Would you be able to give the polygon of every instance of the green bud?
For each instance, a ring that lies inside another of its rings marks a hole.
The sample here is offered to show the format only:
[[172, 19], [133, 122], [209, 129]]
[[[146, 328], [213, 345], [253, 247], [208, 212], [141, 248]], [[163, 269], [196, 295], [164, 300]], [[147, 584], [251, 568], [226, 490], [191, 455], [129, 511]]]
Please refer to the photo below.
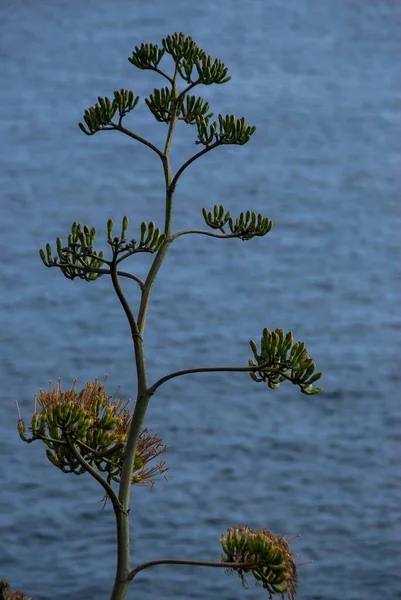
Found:
[[277, 331], [273, 331], [271, 335], [271, 342], [270, 353], [274, 356], [276, 353], [279, 343], [279, 336], [277, 333]]
[[22, 440], [26, 442], [27, 440], [27, 438], [25, 432], [25, 428], [24, 421], [21, 419], [19, 419], [17, 424], [17, 428], [19, 435]]
[[282, 350], [283, 354], [283, 356], [286, 356], [289, 349], [293, 344], [293, 336], [292, 332], [288, 332], [285, 337]]
[[56, 457], [51, 451], [47, 449], [46, 451], [46, 455], [50, 462], [57, 467], [59, 467], [59, 462]]
[[31, 422], [31, 429], [33, 434], [35, 435], [37, 434], [40, 417], [39, 413], [37, 413], [35, 412], [32, 417]]
[[109, 219], [107, 222], [107, 237], [109, 242], [113, 241], [112, 240], [112, 236], [114, 223], [112, 219]]
[[141, 235], [140, 236], [140, 241], [142, 245], [145, 243], [145, 237], [147, 229], [147, 225], [146, 222], [142, 222], [140, 228]]
[[147, 232], [148, 234], [144, 242], [144, 246], [148, 246], [153, 236], [155, 228], [155, 226], [153, 222], [150, 222], [147, 227]]
[[256, 344], [254, 340], [250, 340], [249, 343], [252, 351], [254, 355], [255, 359], [258, 359], [258, 349]]
[[306, 385], [305, 387], [301, 387], [301, 392], [307, 395], [314, 395], [322, 391], [322, 388], [318, 387], [317, 388], [313, 388], [312, 385]]
[[39, 252], [40, 257], [45, 266], [48, 266], [45, 253], [43, 249], [40, 249]]
[[263, 333], [261, 340], [261, 354], [265, 359], [268, 354], [270, 354], [271, 346], [271, 335], [270, 331], [266, 328], [264, 328]]
[[317, 372], [313, 374], [306, 383], [309, 385], [313, 384], [315, 382], [321, 378], [322, 374], [322, 372]]
[[56, 241], [56, 245], [57, 251], [59, 258], [63, 259], [62, 242], [60, 237], [57, 237]]
[[126, 216], [124, 216], [122, 222], [121, 241], [124, 240], [125, 240], [128, 227], [129, 223], [128, 217]]

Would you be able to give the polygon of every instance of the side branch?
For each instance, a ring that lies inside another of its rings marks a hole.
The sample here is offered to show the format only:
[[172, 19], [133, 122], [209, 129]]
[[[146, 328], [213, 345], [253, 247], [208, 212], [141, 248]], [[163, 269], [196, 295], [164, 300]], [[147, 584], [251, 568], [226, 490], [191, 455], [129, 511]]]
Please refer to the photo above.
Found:
[[[95, 268], [84, 266], [74, 265], [74, 269], [89, 273], [96, 273], [104, 275], [111, 275], [111, 271], [107, 269]], [[117, 275], [123, 277], [131, 279], [135, 281], [139, 286], [142, 290], [144, 286], [144, 282], [137, 276], [133, 274], [122, 271], [116, 271]], [[62, 264], [56, 263], [58, 264], [53, 264], [49, 265], [49, 268], [57, 267], [61, 269], [71, 266], [68, 264]]]
[[237, 238], [240, 236], [236, 233], [222, 234], [217, 234], [210, 231], [195, 229], [188, 230], [183, 230], [176, 233], [171, 236], [171, 241], [183, 235], [192, 234], [199, 234], [204, 235], [215, 238], [222, 239]]
[[202, 150], [194, 155], [183, 164], [179, 169], [175, 175], [171, 184], [172, 188], [174, 190], [179, 178], [185, 169], [197, 159], [222, 144], [219, 140], [210, 145], [206, 147]]
[[133, 340], [138, 337], [141, 337], [138, 328], [137, 324], [132, 311], [121, 287], [118, 278], [116, 267], [115, 264], [111, 266], [111, 273], [110, 271], [113, 286], [121, 304], [128, 320]]
[[165, 78], [172, 84], [173, 84], [173, 79], [167, 74], [163, 71], [157, 67], [153, 67], [148, 70], [151, 70], [159, 74]]
[[122, 510], [122, 507], [117, 496], [111, 486], [107, 482], [84, 458], [78, 451], [73, 443], [67, 435], [66, 437], [67, 443], [69, 448], [71, 452], [79, 463], [93, 478], [97, 480], [104, 489], [107, 495], [110, 499], [113, 505], [114, 511], [117, 512]]
[[170, 244], [170, 240], [166, 240], [165, 242], [158, 251], [153, 261], [145, 282], [142, 296], [138, 313], [138, 329], [140, 334], [143, 336], [147, 314], [153, 285], [169, 248]]
[[111, 122], [111, 127], [104, 127], [103, 130], [116, 130], [121, 132], [143, 144], [152, 150], [162, 159], [164, 154], [160, 151], [157, 147], [147, 140], [125, 128], [121, 123], [117, 123]]
[[251, 569], [260, 566], [261, 562], [246, 562], [242, 563], [238, 562], [225, 562], [211, 561], [176, 559], [159, 559], [140, 564], [129, 573], [128, 578], [131, 582], [139, 572], [145, 569], [153, 566], [165, 564], [174, 565], [181, 565], [194, 566], [209, 567], [241, 569]]
[[177, 100], [179, 100], [184, 97], [188, 92], [200, 83], [199, 79], [195, 81], [194, 81], [183, 90], [180, 93], [177, 98]]
[[147, 391], [149, 395], [153, 395], [158, 388], [163, 384], [168, 381], [174, 378], [190, 374], [201, 373], [226, 372], [253, 372], [262, 370], [267, 370], [268, 363], [266, 363], [266, 366], [262, 365], [251, 366], [241, 367], [202, 367], [182, 370], [171, 373], [160, 379], [150, 387]]

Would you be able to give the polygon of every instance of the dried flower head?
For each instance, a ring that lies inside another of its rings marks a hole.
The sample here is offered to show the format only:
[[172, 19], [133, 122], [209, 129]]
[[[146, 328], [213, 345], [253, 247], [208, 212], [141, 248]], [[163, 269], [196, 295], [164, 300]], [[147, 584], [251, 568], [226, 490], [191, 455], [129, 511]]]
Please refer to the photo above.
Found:
[[[86, 472], [85, 462], [100, 471], [106, 472], [108, 482], [119, 482], [120, 478], [126, 443], [131, 425], [131, 414], [122, 401], [106, 394], [105, 387], [96, 380], [92, 383], [86, 382], [84, 388], [78, 392], [75, 388], [75, 381], [71, 389], [62, 392], [60, 379], [54, 389], [50, 383], [48, 391], [40, 390], [40, 394], [35, 397], [34, 411], [28, 431], [33, 435], [27, 439], [24, 421], [19, 414], [18, 429], [21, 438], [29, 443], [37, 439], [42, 440], [47, 447], [46, 454], [49, 460], [63, 472], [79, 474]], [[161, 438], [147, 429], [143, 429], [139, 436], [132, 480], [132, 484], [154, 484], [156, 475], [165, 473], [167, 469], [164, 460], [149, 468], [148, 463], [166, 452], [167, 448], [163, 443]]]
[[21, 592], [17, 590], [12, 592], [10, 589], [10, 585], [4, 580], [0, 580], [0, 600], [33, 600], [33, 598], [29, 597]]
[[247, 527], [237, 527], [228, 528], [226, 535], [221, 536], [221, 543], [223, 551], [222, 562], [233, 563], [248, 563], [253, 566], [246, 568], [230, 568], [237, 572], [244, 586], [246, 582], [245, 574], [250, 572], [255, 579], [256, 583], [263, 586], [268, 592], [271, 599], [274, 594], [280, 594], [283, 599], [286, 594], [289, 600], [294, 600], [296, 592], [297, 576], [296, 566], [287, 540], [268, 531], [263, 529], [255, 531]]

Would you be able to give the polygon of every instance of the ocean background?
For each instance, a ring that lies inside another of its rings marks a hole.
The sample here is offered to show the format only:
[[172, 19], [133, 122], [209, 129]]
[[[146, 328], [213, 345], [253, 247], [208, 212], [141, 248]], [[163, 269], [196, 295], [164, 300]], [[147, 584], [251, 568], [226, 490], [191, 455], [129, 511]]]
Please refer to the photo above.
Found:
[[[134, 488], [132, 500], [133, 565], [161, 557], [220, 559], [219, 536], [234, 524], [268, 529], [288, 537], [299, 558], [299, 600], [401, 599], [400, 227], [401, 3], [395, 0], [223, 0], [216, 2], [97, 0], [3, 0], [0, 5], [0, 256], [0, 382], [0, 577], [39, 600], [108, 600], [113, 583], [115, 563], [115, 522], [110, 505], [102, 512], [102, 489], [88, 476], [66, 476], [47, 462], [42, 444], [23, 445], [17, 434], [15, 399], [29, 421], [35, 392], [61, 377], [63, 387], [107, 376], [111, 395], [120, 383], [122, 398], [135, 398], [135, 375], [128, 326], [108, 277], [92, 283], [66, 280], [56, 269], [44, 269], [37, 250], [60, 235], [65, 241], [73, 220], [95, 226], [103, 248], [107, 221], [129, 215], [133, 237], [143, 219], [163, 223], [163, 179], [160, 161], [152, 152], [122, 134], [105, 132], [86, 138], [77, 127], [84, 110], [115, 89], [129, 88], [143, 100], [125, 125], [160, 145], [167, 128], [153, 119], [142, 98], [166, 83], [154, 74], [135, 69], [127, 60], [136, 44], [155, 42], [178, 30], [192, 36], [206, 52], [225, 61], [233, 80], [224, 85], [198, 89], [215, 113], [242, 115], [258, 129], [247, 146], [217, 148], [188, 168], [177, 186], [174, 230], [203, 226], [201, 208], [222, 203], [235, 214], [247, 209], [259, 210], [275, 222], [271, 234], [248, 242], [184, 235], [172, 245], [155, 287], [145, 338], [150, 382], [174, 370], [198, 366], [247, 365], [250, 338], [258, 340], [264, 327], [280, 327], [304, 341], [323, 374], [323, 393], [309, 398], [288, 383], [275, 392], [241, 374], [194, 375], [170, 381], [151, 400], [146, 423], [167, 443], [168, 482], [161, 481], [152, 489]], [[127, 598], [227, 600], [267, 598], [261, 587], [243, 590], [237, 577], [229, 577], [221, 570], [159, 566], [138, 575]], [[178, 127], [173, 148], [174, 170], [197, 150], [193, 128]], [[125, 268], [144, 276], [151, 257], [139, 254], [125, 263]], [[134, 308], [139, 297], [135, 283], [124, 281], [124, 288]]]

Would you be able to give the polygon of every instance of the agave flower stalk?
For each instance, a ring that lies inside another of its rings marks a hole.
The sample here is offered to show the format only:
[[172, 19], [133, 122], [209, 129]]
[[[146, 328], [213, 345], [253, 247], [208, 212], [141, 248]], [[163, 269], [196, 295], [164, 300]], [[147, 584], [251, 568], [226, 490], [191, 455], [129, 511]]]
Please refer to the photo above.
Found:
[[[249, 142], [257, 129], [244, 118], [220, 114], [215, 119], [209, 103], [193, 93], [199, 85], [220, 85], [229, 81], [228, 69], [222, 61], [207, 55], [190, 36], [176, 32], [165, 37], [160, 44], [144, 43], [135, 47], [128, 60], [135, 69], [152, 71], [162, 77], [164, 86], [153, 90], [144, 102], [156, 121], [167, 126], [165, 141], [160, 148], [125, 125], [127, 116], [135, 116], [135, 109], [140, 100], [133, 91], [121, 88], [108, 97], [99, 97], [93, 106], [85, 110], [79, 128], [88, 138], [105, 131], [123, 134], [156, 154], [160, 160], [165, 187], [164, 212], [159, 222], [137, 222], [133, 233], [129, 231], [129, 219], [125, 215], [116, 234], [114, 221], [109, 219], [106, 226], [106, 248], [98, 248], [95, 227], [74, 222], [65, 242], [59, 236], [53, 248], [48, 242], [39, 254], [46, 267], [58, 269], [67, 279], [94, 282], [100, 277], [108, 276], [128, 321], [133, 347], [136, 371], [136, 398], [132, 413], [120, 400], [109, 397], [99, 382], [88, 383], [78, 392], [73, 388], [63, 392], [60, 383], [37, 396], [28, 436], [23, 419], [19, 417], [18, 432], [26, 443], [39, 439], [45, 444], [47, 456], [51, 463], [64, 472], [78, 474], [89, 472], [100, 484], [112, 502], [117, 524], [117, 565], [111, 600], [124, 600], [130, 583], [139, 570], [162, 563], [205, 566], [209, 562], [172, 559], [159, 559], [131, 569], [130, 517], [135, 514], [130, 503], [131, 485], [153, 484], [157, 476], [166, 473], [165, 461], [149, 463], [164, 454], [166, 447], [158, 436], [143, 427], [149, 401], [165, 383], [176, 377], [199, 373], [247, 373], [254, 381], [267, 383], [269, 389], [275, 389], [285, 380], [297, 385], [303, 394], [312, 395], [321, 391], [312, 385], [321, 377], [303, 342], [294, 342], [291, 331], [285, 335], [282, 329], [263, 329], [260, 347], [250, 340], [253, 357], [239, 366], [201, 366], [170, 372], [153, 383], [148, 378], [145, 351], [145, 327], [154, 284], [171, 244], [184, 235], [194, 234], [226, 240], [235, 239], [246, 241], [269, 234], [274, 224], [268, 217], [249, 209], [235, 216], [221, 204], [202, 211], [206, 229], [173, 230], [175, 192], [181, 176], [192, 163], [210, 152], [228, 145], [241, 146]], [[243, 581], [249, 571], [270, 594], [286, 594], [293, 600], [296, 587], [296, 569], [286, 540], [264, 530], [255, 531], [239, 527], [230, 529], [221, 541], [224, 554], [221, 562], [210, 566], [230, 567], [238, 573]], [[178, 122], [193, 127], [196, 150], [174, 173], [171, 162], [172, 143]], [[129, 270], [122, 270], [122, 262], [131, 259], [135, 262], [141, 252], [154, 256], [145, 280]], [[122, 283], [138, 285], [140, 297], [136, 307], [129, 301]]]

